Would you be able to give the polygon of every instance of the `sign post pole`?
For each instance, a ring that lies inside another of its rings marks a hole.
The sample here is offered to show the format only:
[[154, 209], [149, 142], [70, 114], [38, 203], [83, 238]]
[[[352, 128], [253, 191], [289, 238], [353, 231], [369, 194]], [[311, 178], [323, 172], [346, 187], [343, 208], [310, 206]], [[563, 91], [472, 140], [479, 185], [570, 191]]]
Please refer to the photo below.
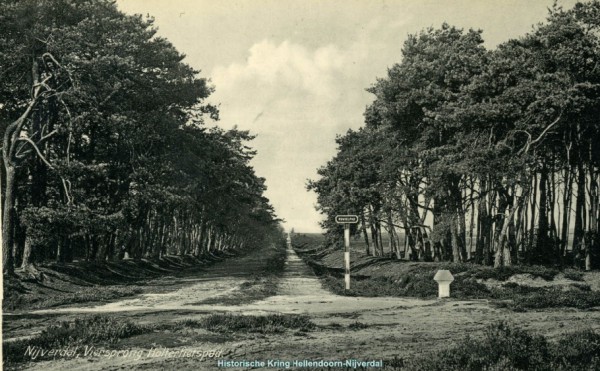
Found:
[[345, 290], [350, 290], [350, 223], [344, 223], [344, 233], [345, 249], [344, 253], [345, 269]]
[[345, 290], [350, 290], [350, 224], [354, 224], [358, 223], [358, 216], [354, 215], [337, 215], [335, 218], [336, 223], [344, 225], [344, 251], [345, 281]]

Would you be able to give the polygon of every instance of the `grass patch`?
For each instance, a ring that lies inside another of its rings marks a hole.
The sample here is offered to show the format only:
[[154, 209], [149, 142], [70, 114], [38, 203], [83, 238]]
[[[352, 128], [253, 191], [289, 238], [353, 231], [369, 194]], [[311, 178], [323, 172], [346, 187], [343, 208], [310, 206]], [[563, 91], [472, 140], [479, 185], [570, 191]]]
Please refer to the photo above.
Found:
[[213, 332], [224, 333], [259, 333], [263, 334], [280, 333], [290, 330], [309, 331], [314, 330], [317, 326], [305, 315], [288, 314], [254, 315], [239, 315], [226, 313], [224, 314], [213, 314], [201, 319], [189, 319], [168, 323], [160, 324], [152, 327], [157, 330], [161, 330], [178, 331], [188, 329], [205, 329]]
[[542, 336], [500, 322], [489, 326], [484, 333], [482, 339], [466, 338], [448, 348], [410, 360], [403, 364], [407, 369], [428, 371], [441, 370], [585, 370], [600, 369], [600, 334], [589, 330], [566, 335], [556, 342], [550, 342]]
[[357, 322], [354, 322], [349, 325], [348, 326], [349, 329], [354, 330], [359, 330], [364, 329], [369, 327], [368, 325], [361, 322], [355, 321]]
[[384, 296], [409, 296], [423, 298], [431, 298], [437, 296], [437, 284], [433, 279], [433, 273], [429, 279], [428, 275], [424, 276], [419, 274], [414, 276], [405, 276], [400, 279], [393, 277], [381, 276], [360, 280], [353, 280], [349, 291], [345, 290], [345, 283], [343, 278], [331, 276], [324, 276], [323, 279], [324, 284], [335, 293], [339, 295], [375, 297]]
[[287, 252], [285, 248], [276, 248], [271, 255], [267, 258], [265, 266], [263, 270], [263, 274], [270, 275], [279, 275], [284, 269], [287, 256]]
[[[512, 282], [507, 282], [498, 287], [489, 288], [484, 284], [477, 281], [476, 277], [481, 277], [480, 271], [471, 271], [464, 269], [470, 264], [462, 264], [463, 268], [462, 273], [460, 268], [453, 271], [455, 279], [451, 286], [451, 297], [457, 299], [491, 299], [495, 305], [517, 311], [565, 307], [581, 309], [588, 309], [600, 306], [600, 292], [592, 291], [589, 285], [580, 283], [571, 284], [567, 287], [534, 287], [522, 285]], [[400, 277], [386, 276], [379, 276], [367, 279], [353, 280], [350, 290], [346, 291], [343, 278], [328, 275], [322, 277], [323, 284], [335, 293], [340, 295], [374, 297], [384, 296], [403, 297], [413, 297], [426, 299], [435, 298], [438, 293], [438, 287], [433, 278], [439, 267], [429, 268], [418, 266]], [[506, 277], [507, 273], [504, 271], [493, 276], [497, 278]], [[538, 271], [540, 278], [545, 270], [536, 268], [531, 271]], [[518, 269], [510, 272], [524, 272], [524, 270]], [[551, 277], [549, 272], [545, 277]], [[490, 268], [483, 271], [494, 270]]]
[[600, 306], [600, 292], [590, 291], [589, 286], [585, 285], [582, 289], [575, 287], [570, 290], [564, 290], [558, 287], [542, 288], [537, 288], [525, 287], [517, 285], [519, 288], [514, 288], [509, 291], [499, 292], [495, 294], [498, 299], [508, 299], [511, 301], [499, 301], [494, 304], [500, 307], [505, 307], [517, 311], [523, 311], [533, 309], [539, 309], [567, 307], [581, 309], [588, 309]]
[[306, 315], [278, 314], [259, 316], [223, 314], [213, 314], [197, 322], [197, 326], [216, 332], [248, 332], [265, 334], [280, 333], [290, 330], [312, 331], [316, 326]]
[[241, 305], [264, 299], [271, 296], [276, 295], [279, 281], [279, 277], [274, 275], [269, 275], [264, 277], [260, 276], [255, 276], [252, 280], [243, 282], [238, 289], [233, 290], [228, 294], [208, 298], [197, 302], [191, 303], [188, 305]]
[[563, 273], [564, 277], [567, 279], [569, 279], [575, 281], [584, 281], [584, 277], [583, 272], [572, 269], [566, 269]]
[[172, 335], [176, 333], [182, 336], [189, 336], [189, 329], [205, 329], [219, 334], [246, 333], [274, 334], [294, 330], [297, 335], [317, 328], [307, 315], [278, 314], [263, 316], [250, 316], [226, 314], [214, 314], [198, 320], [187, 319], [175, 322], [146, 325], [140, 325], [128, 320], [98, 315], [79, 318], [72, 321], [64, 321], [48, 327], [32, 338], [12, 341], [3, 342], [3, 362], [8, 365], [31, 361], [40, 361], [54, 359], [54, 354], [39, 355], [34, 359], [30, 350], [41, 349], [48, 351], [68, 347], [72, 348], [82, 346], [78, 354], [82, 355], [84, 346], [117, 347], [121, 340], [140, 335], [160, 337], [156, 332], [161, 332]]
[[326, 328], [337, 329], [341, 329], [343, 327], [340, 323], [334, 322], [332, 322], [325, 326]]
[[519, 274], [529, 274], [535, 277], [539, 277], [547, 281], [551, 281], [560, 272], [558, 269], [542, 266], [515, 266], [494, 268], [492, 267], [479, 266], [479, 269], [473, 275], [474, 278], [483, 279], [494, 279], [500, 281], [507, 281], [511, 276]]
[[[330, 276], [323, 277], [323, 283], [335, 293], [340, 295], [373, 297], [386, 296], [404, 297], [433, 298], [437, 297], [438, 293], [438, 285], [433, 279], [437, 269], [420, 267], [412, 270], [410, 274], [405, 274], [400, 277], [388, 276], [379, 276], [367, 279], [357, 280], [352, 281], [351, 289], [346, 292], [344, 280], [338, 277]], [[490, 297], [490, 291], [485, 285], [478, 282], [471, 277], [455, 275], [455, 280], [451, 286], [452, 296], [461, 299], [468, 299], [486, 297]]]
[[138, 287], [120, 286], [95, 286], [87, 288], [87, 289], [69, 293], [58, 293], [54, 296], [46, 297], [31, 303], [31, 309], [44, 308], [49, 308], [64, 305], [92, 302], [108, 302], [115, 299], [132, 296], [142, 293], [142, 289]]
[[[451, 285], [451, 297], [455, 299], [489, 299], [498, 306], [518, 311], [537, 309], [567, 307], [571, 308], [586, 309], [600, 306], [600, 293], [591, 290], [590, 286], [582, 282], [585, 274], [577, 270], [567, 269], [561, 273], [564, 277], [578, 283], [533, 287], [505, 281], [516, 275], [524, 274], [551, 282], [561, 271], [553, 267], [520, 265], [496, 268], [469, 263], [420, 263], [401, 261], [368, 261], [355, 270], [350, 291], [345, 289], [343, 277], [335, 272], [336, 267], [324, 266], [323, 262], [333, 260], [322, 256], [312, 262], [312, 266], [316, 273], [321, 273], [322, 284], [338, 295], [374, 297], [386, 296], [431, 299], [437, 297], [439, 285], [432, 279], [439, 269], [451, 270], [455, 280]], [[486, 285], [481, 280], [497, 280], [501, 285]], [[314, 254], [303, 257], [306, 261], [317, 256]], [[365, 272], [371, 272], [371, 276], [364, 276]], [[327, 253], [332, 256], [338, 252]], [[356, 261], [362, 261], [360, 255]]]

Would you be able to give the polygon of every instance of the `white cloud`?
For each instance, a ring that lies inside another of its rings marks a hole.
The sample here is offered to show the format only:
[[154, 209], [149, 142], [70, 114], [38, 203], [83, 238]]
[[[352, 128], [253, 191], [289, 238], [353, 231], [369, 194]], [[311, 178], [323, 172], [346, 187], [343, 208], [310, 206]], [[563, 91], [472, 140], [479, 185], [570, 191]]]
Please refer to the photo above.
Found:
[[316, 169], [326, 163], [335, 153], [335, 136], [362, 125], [364, 108], [373, 99], [365, 90], [378, 76], [382, 76], [394, 60], [386, 52], [379, 31], [389, 32], [390, 27], [381, 27], [381, 21], [372, 21], [363, 28], [352, 43], [348, 45], [327, 44], [312, 49], [288, 40], [278, 43], [267, 39], [250, 46], [246, 61], [215, 67], [210, 76], [217, 90], [211, 100], [221, 103], [221, 126], [228, 127], [235, 125], [259, 135], [252, 145], [258, 150], [258, 156], [253, 162], [258, 174], [266, 178], [268, 188], [267, 194], [280, 216], [287, 220], [287, 228], [293, 227], [298, 231], [318, 231], [317, 221], [321, 219], [314, 207], [316, 195], [307, 193], [305, 186], [307, 178], [316, 178]]
[[320, 97], [326, 98], [332, 94], [333, 82], [333, 73], [340, 70], [343, 66], [343, 57], [335, 46], [329, 46], [321, 48], [312, 53], [303, 46], [286, 41], [277, 45], [267, 39], [253, 45], [250, 49], [247, 61], [243, 64], [235, 63], [225, 67], [218, 66], [213, 70], [212, 79], [219, 89], [224, 91], [244, 85], [253, 84], [264, 92], [274, 93], [286, 89]]

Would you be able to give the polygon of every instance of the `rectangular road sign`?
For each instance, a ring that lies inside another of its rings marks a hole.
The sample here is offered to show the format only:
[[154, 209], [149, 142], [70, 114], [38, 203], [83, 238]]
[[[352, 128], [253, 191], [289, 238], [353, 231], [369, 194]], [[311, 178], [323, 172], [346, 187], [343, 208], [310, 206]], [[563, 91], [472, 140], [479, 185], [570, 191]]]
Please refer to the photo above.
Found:
[[358, 223], [358, 216], [354, 215], [337, 215], [335, 218], [336, 223], [340, 224], [344, 224], [348, 223], [353, 224]]

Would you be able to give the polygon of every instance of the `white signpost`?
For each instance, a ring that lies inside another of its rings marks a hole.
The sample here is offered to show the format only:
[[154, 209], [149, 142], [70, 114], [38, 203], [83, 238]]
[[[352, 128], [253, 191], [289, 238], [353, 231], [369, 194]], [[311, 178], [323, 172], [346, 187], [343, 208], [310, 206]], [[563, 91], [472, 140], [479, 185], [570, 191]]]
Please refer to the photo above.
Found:
[[348, 290], [350, 289], [350, 224], [354, 224], [358, 223], [358, 216], [354, 215], [339, 215], [335, 217], [336, 223], [344, 225], [344, 233], [345, 249], [344, 253], [345, 267], [345, 289]]

